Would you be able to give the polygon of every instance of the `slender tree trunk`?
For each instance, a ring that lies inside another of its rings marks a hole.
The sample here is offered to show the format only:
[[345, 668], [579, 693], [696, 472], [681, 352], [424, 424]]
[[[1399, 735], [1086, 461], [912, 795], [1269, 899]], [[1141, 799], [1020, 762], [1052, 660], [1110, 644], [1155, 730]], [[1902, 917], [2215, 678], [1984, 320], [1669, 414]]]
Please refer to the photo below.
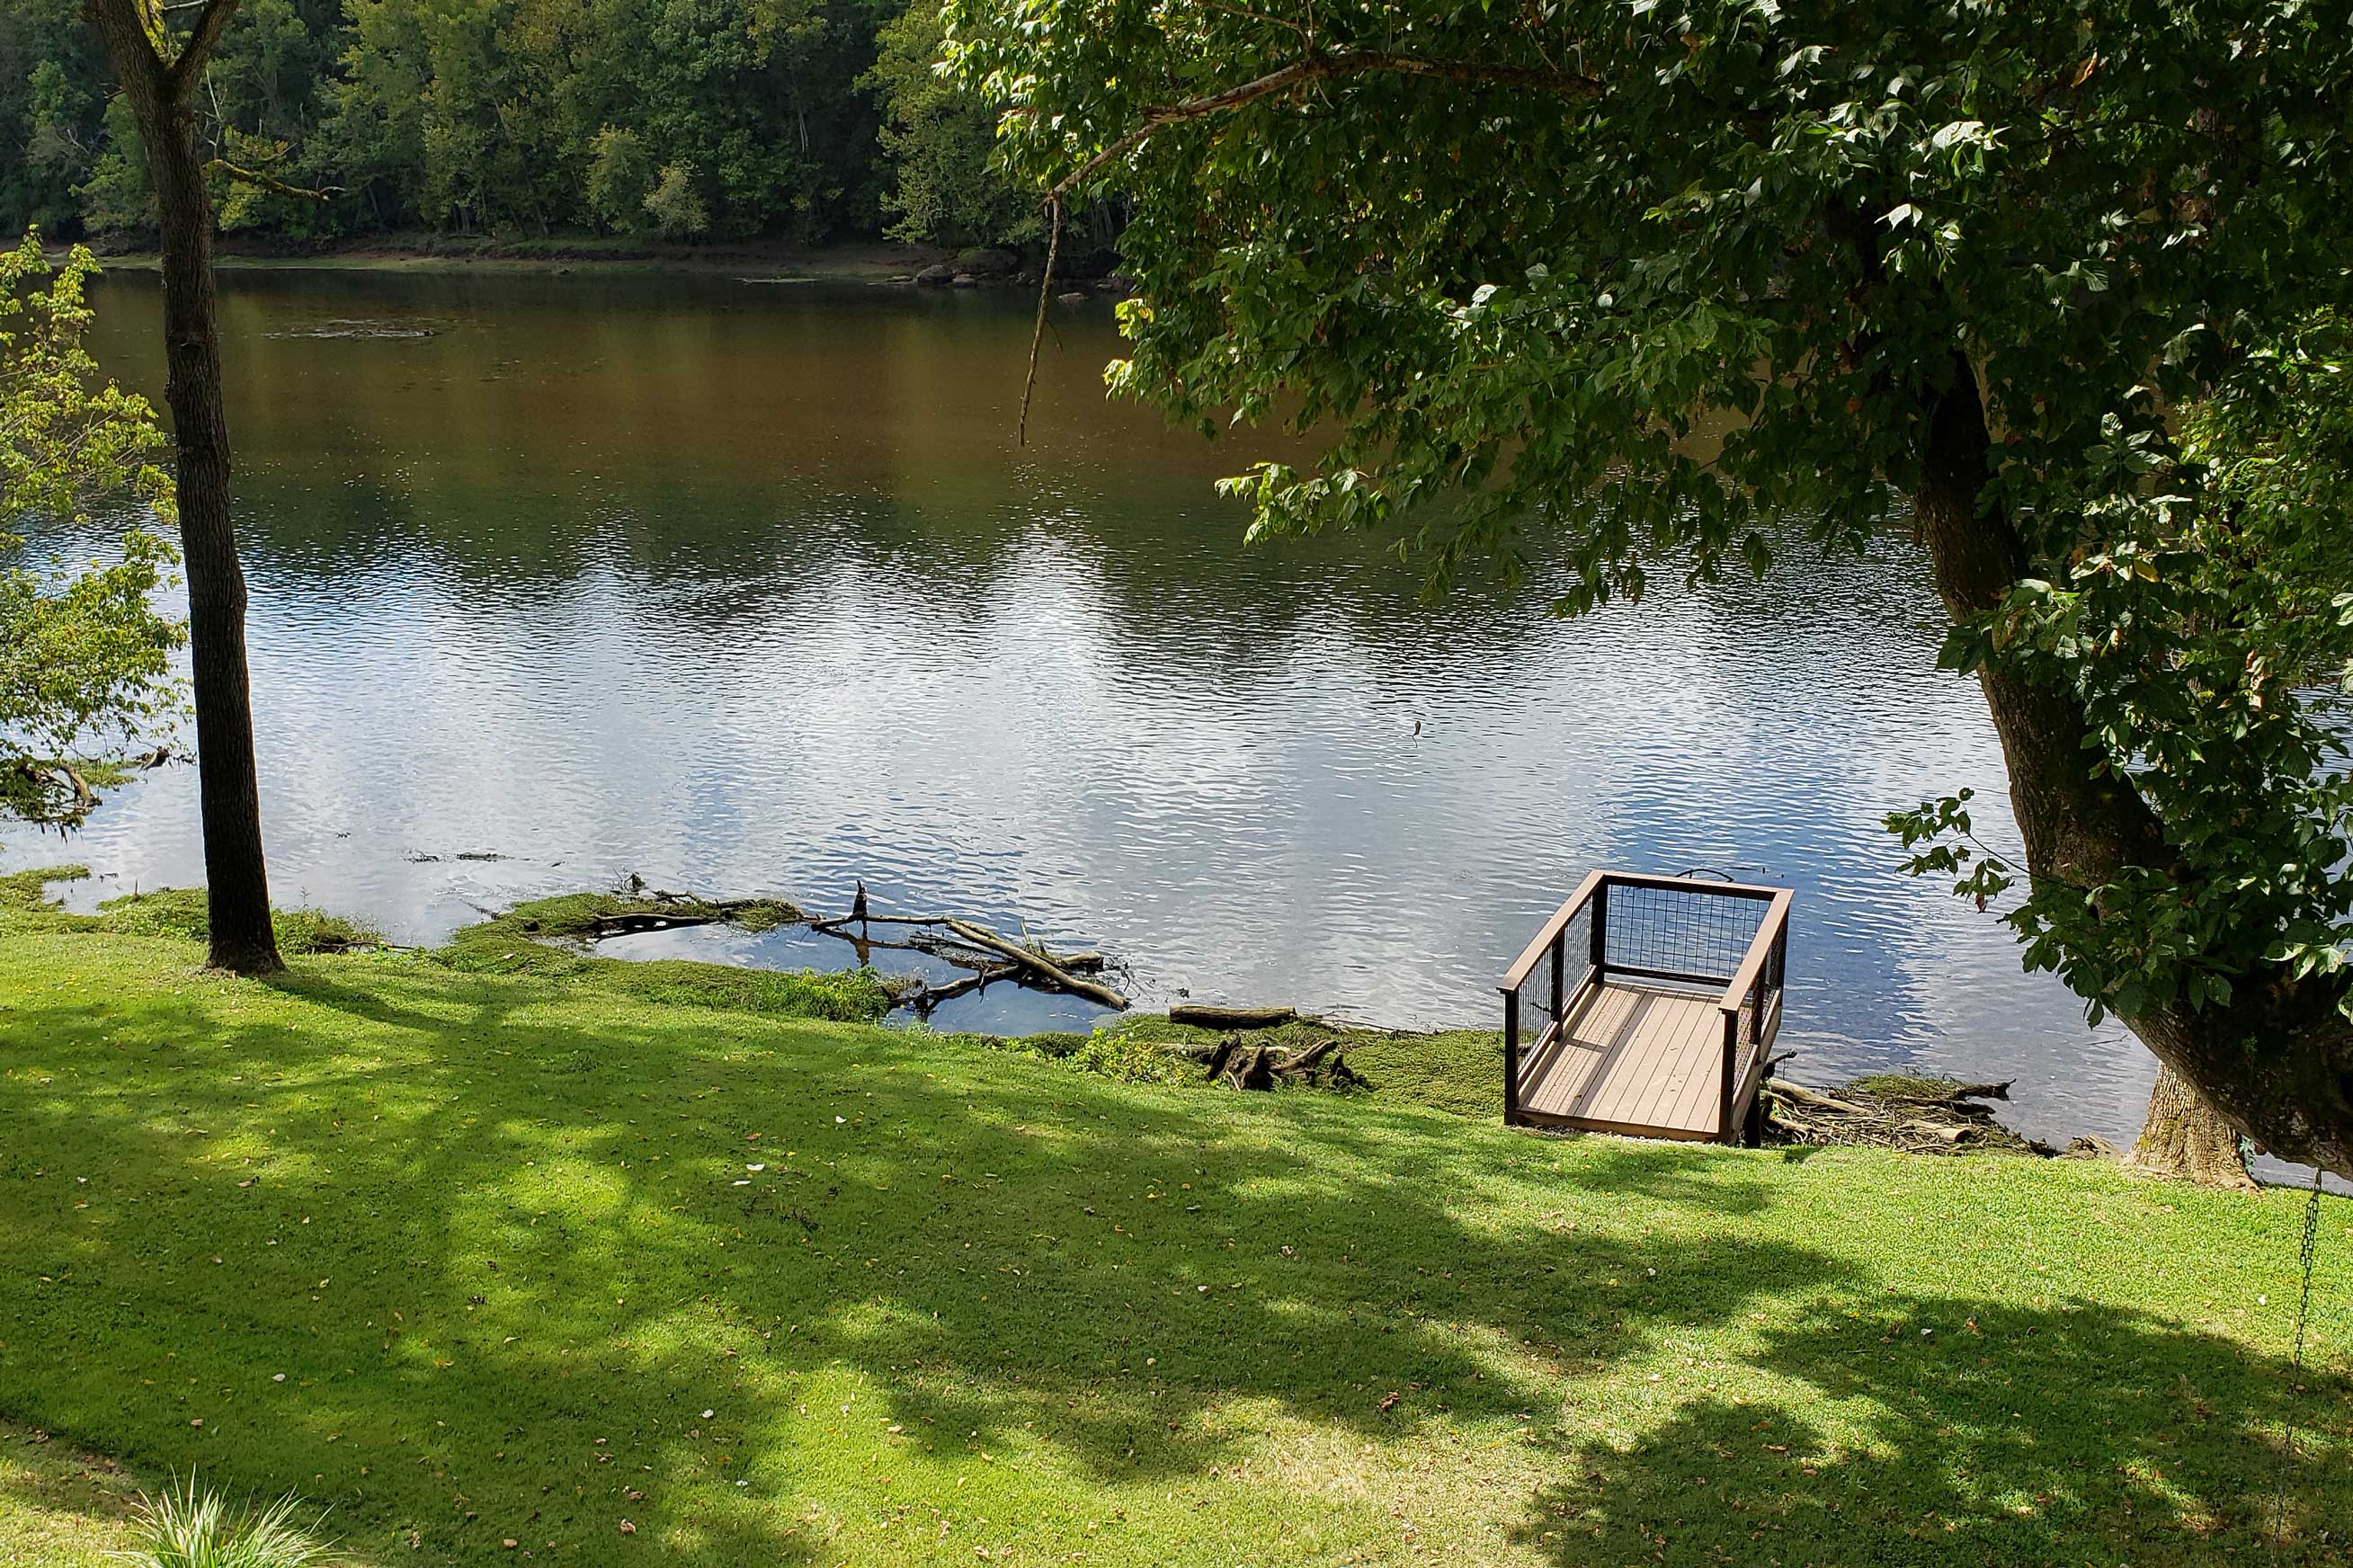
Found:
[[266, 974], [283, 969], [271, 926], [262, 838], [245, 632], [247, 598], [231, 513], [231, 452], [225, 405], [212, 262], [213, 217], [191, 102], [196, 75], [236, 0], [212, 0], [178, 61], [163, 60], [142, 27], [135, 0], [89, 0], [147, 149], [159, 210], [168, 400], [177, 449], [176, 489], [185, 570], [190, 602], [190, 640], [208, 904], [210, 963], [243, 974]]
[[2128, 1163], [2132, 1168], [2149, 1173], [2187, 1179], [2204, 1184], [2253, 1190], [2255, 1184], [2248, 1173], [2239, 1130], [2216, 1112], [2190, 1083], [2169, 1066], [2163, 1066], [2152, 1091], [2146, 1123]]
[[[2284, 973], [2244, 976], [2229, 1005], [2159, 1005], [2124, 1020], [2204, 1110], [2200, 1125], [2247, 1131], [2272, 1152], [2353, 1177], [2353, 1026], [2339, 1011], [2330, 984], [2291, 983]], [[1988, 668], [1978, 675], [2004, 752], [2014, 811], [2032, 877], [2090, 889], [2105, 885], [2124, 866], [2168, 866], [2174, 860], [2157, 817], [2135, 788], [2114, 774], [2091, 776], [2088, 725], [2073, 693]], [[1992, 468], [1992, 449], [1979, 388], [1966, 356], [1954, 354], [1948, 384], [1926, 399], [1918, 516], [1941, 595], [1957, 623], [1994, 609], [2030, 567], [2023, 545], [2008, 517], [1981, 498]], [[2190, 1126], [2186, 1110], [2177, 1121], [2185, 1138]]]

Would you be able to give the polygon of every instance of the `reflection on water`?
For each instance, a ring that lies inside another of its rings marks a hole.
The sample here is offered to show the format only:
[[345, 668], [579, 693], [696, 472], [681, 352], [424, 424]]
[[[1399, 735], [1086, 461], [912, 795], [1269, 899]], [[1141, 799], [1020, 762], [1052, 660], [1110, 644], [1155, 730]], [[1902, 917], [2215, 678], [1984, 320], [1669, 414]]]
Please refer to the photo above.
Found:
[[[639, 874], [657, 886], [784, 895], [836, 909], [862, 877], [881, 906], [961, 911], [1132, 963], [1138, 995], [1285, 1002], [1388, 1022], [1485, 1021], [1500, 969], [1587, 868], [1714, 868], [1798, 888], [1786, 1033], [1802, 1078], [1910, 1064], [2019, 1083], [2020, 1121], [2033, 1132], [2133, 1131], [2153, 1068], [2119, 1030], [2090, 1031], [2055, 981], [2024, 974], [2002, 929], [1902, 874], [1879, 816], [1925, 793], [1976, 785], [1989, 842], [2010, 838], [1997, 752], [1975, 687], [1933, 671], [1939, 618], [1920, 558], [1899, 539], [1865, 563], [1799, 560], [1766, 584], [1681, 590], [1566, 625], [1542, 615], [1543, 594], [1474, 585], [1428, 607], [1412, 574], [1361, 539], [1246, 550], [1208, 481], [1260, 450], [1169, 431], [1150, 413], [1103, 403], [1097, 373], [1116, 346], [1105, 307], [1062, 308], [1027, 452], [1010, 441], [1028, 322], [1019, 300], [969, 293], [755, 289], [725, 282], [239, 272], [224, 279], [266, 807], [277, 895], [345, 908], [424, 941], [513, 898]], [[194, 778], [175, 768], [121, 792], [75, 848], [117, 889], [197, 879]], [[130, 274], [100, 287], [107, 362], [155, 384], [153, 281]]]

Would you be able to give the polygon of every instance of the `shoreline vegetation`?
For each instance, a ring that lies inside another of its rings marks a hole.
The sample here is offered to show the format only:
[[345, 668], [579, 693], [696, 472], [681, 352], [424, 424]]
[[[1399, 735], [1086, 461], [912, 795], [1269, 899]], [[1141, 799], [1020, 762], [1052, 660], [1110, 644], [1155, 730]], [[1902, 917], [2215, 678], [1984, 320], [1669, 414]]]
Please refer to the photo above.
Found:
[[280, 914], [286, 975], [250, 981], [204, 970], [188, 896], [152, 894], [69, 915], [28, 872], [0, 881], [0, 1521], [32, 1520], [43, 1563], [95, 1561], [120, 1530], [119, 1498], [88, 1475], [117, 1463], [149, 1483], [194, 1468], [232, 1499], [299, 1491], [364, 1562], [608, 1561], [624, 1536], [683, 1563], [1248, 1560], [1526, 1563], [1739, 1560], [2043, 1562], [2060, 1539], [2158, 1565], [2269, 1551], [2275, 1489], [2289, 1497], [2281, 1562], [2324, 1563], [2353, 1500], [2353, 1342], [2344, 1316], [2353, 1205], [2331, 1197], [2305, 1362], [2294, 1364], [2296, 1194], [2243, 1196], [2132, 1177], [2099, 1161], [1925, 1159], [1874, 1147], [1732, 1149], [1528, 1135], [1443, 1108], [1490, 1054], [1348, 1048], [1369, 1089], [1245, 1095], [1207, 1085], [1198, 1061], [1122, 1034], [988, 1044], [871, 1021], [886, 1000], [870, 977], [754, 975], [710, 964], [626, 962], [533, 940], [600, 907], [584, 899], [484, 923], [432, 953], [372, 945], [375, 933], [315, 912]]
[[[372, 236], [308, 246], [218, 236], [216, 265], [226, 270], [317, 271], [702, 277], [769, 284], [898, 285], [1035, 289], [1039, 282], [1038, 262], [1015, 251], [991, 247], [957, 247], [880, 241], [809, 246], [780, 241], [671, 243], [642, 237], [496, 237], [423, 233]], [[1124, 293], [1124, 283], [1111, 275], [1075, 269], [1067, 257], [1055, 268], [1056, 296]], [[161, 260], [152, 247], [96, 251], [105, 271], [155, 270]]]
[[[1100, 952], [1058, 953], [1033, 938], [1016, 943], [957, 916], [822, 915], [773, 894], [719, 899], [650, 888], [634, 877], [616, 889], [571, 892], [528, 900], [457, 931], [438, 949], [402, 948], [368, 925], [310, 908], [275, 911], [278, 942], [286, 954], [407, 952], [465, 973], [562, 980], [594, 974], [613, 989], [659, 1003], [724, 1005], [759, 1013], [902, 1027], [951, 1046], [1012, 1052], [1062, 1062], [1124, 1081], [1259, 1091], [1303, 1088], [1417, 1105], [1466, 1118], [1492, 1119], [1502, 1101], [1501, 1033], [1482, 1027], [1409, 1029], [1300, 1013], [1295, 1007], [1180, 1003], [1162, 1012], [1135, 1009], [1107, 983], [1121, 968]], [[1911, 1073], [1874, 1073], [1829, 1086], [1767, 1078], [1765, 1146], [1864, 1146], [1925, 1155], [2005, 1154], [2117, 1162], [2121, 1152], [2098, 1136], [2076, 1135], [2063, 1148], [2024, 1136], [2001, 1122], [1991, 1102], [2007, 1100], [2009, 1086]], [[206, 905], [201, 889], [166, 889], [112, 897], [84, 916], [47, 903], [46, 888], [87, 878], [86, 868], [67, 866], [0, 876], [0, 908], [79, 931], [205, 939]], [[673, 958], [615, 958], [599, 945], [615, 937], [711, 925], [757, 934], [793, 925], [841, 940], [856, 956], [850, 967], [780, 969]], [[1092, 1031], [1052, 1030], [1018, 1035], [931, 1028], [930, 1010], [941, 1003], [996, 984], [1019, 985], [1115, 1005]], [[944, 985], [877, 970], [876, 952], [920, 952], [960, 965], [967, 974]]]
[[[438, 949], [402, 949], [369, 926], [311, 909], [276, 911], [278, 942], [290, 954], [409, 952], [470, 973], [565, 978], [591, 973], [650, 1001], [707, 1001], [771, 1014], [905, 1026], [952, 1045], [1009, 1051], [1060, 1061], [1130, 1082], [1189, 1083], [1247, 1091], [1304, 1088], [1409, 1103], [1473, 1119], [1493, 1118], [1502, 1101], [1501, 1033], [1478, 1026], [1415, 1030], [1302, 1013], [1291, 1005], [1241, 1006], [1185, 1002], [1160, 1012], [1136, 1009], [1107, 983], [1121, 968], [1098, 952], [1058, 953], [1034, 938], [1017, 943], [958, 916], [821, 915], [776, 895], [712, 898], [649, 887], [634, 876], [616, 889], [564, 893], [526, 900], [457, 931]], [[2010, 1154], [2116, 1161], [2120, 1152], [2097, 1136], [2076, 1136], [2063, 1148], [2028, 1138], [2000, 1122], [1991, 1102], [2008, 1100], [2008, 1083], [1974, 1083], [1922, 1073], [1878, 1073], [1820, 1088], [1767, 1077], [1763, 1141], [1767, 1145], [1871, 1146], [1919, 1154]], [[843, 942], [856, 956], [849, 967], [779, 969], [673, 958], [615, 958], [599, 946], [611, 938], [714, 925], [756, 934], [795, 925]], [[0, 877], [0, 902], [85, 930], [204, 939], [206, 911], [201, 889], [165, 889], [107, 899], [95, 915], [69, 915], [43, 904], [45, 887], [88, 876], [71, 865]], [[930, 1011], [939, 1004], [997, 984], [1071, 994], [1112, 1007], [1092, 1031], [1053, 1030], [1018, 1035], [930, 1028]], [[955, 963], [967, 973], [944, 985], [877, 969], [877, 952], [918, 952]]]

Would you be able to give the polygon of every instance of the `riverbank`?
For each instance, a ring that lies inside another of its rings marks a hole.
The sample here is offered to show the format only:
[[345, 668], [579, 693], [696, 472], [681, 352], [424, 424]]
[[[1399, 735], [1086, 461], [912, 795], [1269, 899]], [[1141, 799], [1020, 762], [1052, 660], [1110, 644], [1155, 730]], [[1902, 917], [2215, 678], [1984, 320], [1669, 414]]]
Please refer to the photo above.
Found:
[[192, 1466], [234, 1492], [301, 1489], [357, 1552], [411, 1562], [504, 1562], [508, 1547], [584, 1563], [650, 1547], [681, 1563], [1293, 1562], [1929, 1561], [2201, 1563], [2264, 1550], [2284, 1422], [2298, 1423], [2285, 1562], [2323, 1563], [2353, 1501], [2351, 1205], [2327, 1204], [2307, 1369], [2290, 1367], [2297, 1202], [2147, 1184], [2086, 1162], [1924, 1160], [1867, 1150], [1723, 1150], [1533, 1137], [1375, 1095], [1249, 1095], [1141, 1081], [910, 1030], [795, 1016], [774, 997], [649, 991], [604, 961], [541, 963], [535, 953], [316, 952], [268, 984], [206, 973], [187, 936], [43, 912], [17, 879], [0, 940], [0, 1415], [154, 1475]]
[[[883, 243], [813, 247], [768, 242], [676, 245], [632, 237], [582, 236], [528, 237], [417, 234], [377, 237], [310, 247], [240, 240], [236, 235], [219, 237], [216, 264], [227, 269], [434, 273], [480, 271], [506, 273], [715, 276], [777, 283], [911, 284], [928, 268], [955, 266], [959, 253], [950, 248]], [[160, 263], [153, 251], [134, 247], [100, 256], [108, 269], [153, 270]], [[1008, 283], [1020, 277], [1018, 266], [1006, 268], [993, 252], [976, 274], [982, 282]]]

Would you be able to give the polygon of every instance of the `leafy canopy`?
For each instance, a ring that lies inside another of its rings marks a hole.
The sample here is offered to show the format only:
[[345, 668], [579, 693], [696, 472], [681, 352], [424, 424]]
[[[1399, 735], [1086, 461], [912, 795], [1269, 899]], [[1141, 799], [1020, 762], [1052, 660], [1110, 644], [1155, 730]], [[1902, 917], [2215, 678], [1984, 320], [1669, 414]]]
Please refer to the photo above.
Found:
[[[1965, 609], [1947, 662], [2066, 690], [2084, 706], [2094, 739], [2084, 766], [2129, 776], [2159, 816], [2170, 863], [2126, 868], [2114, 886], [2037, 886], [2012, 917], [2094, 1007], [2219, 1000], [2252, 964], [2328, 965], [2348, 904], [2345, 784], [2325, 774], [2329, 716], [2303, 683], [2342, 659], [2343, 468], [2314, 461], [2330, 429], [2293, 412], [2342, 386], [2313, 337], [2347, 303], [2353, 40], [2337, 12], [2295, 0], [1544, 0], [1516, 7], [1428, 0], [949, 0], [947, 58], [968, 87], [1003, 103], [1001, 156], [1031, 186], [1075, 201], [1117, 190], [1134, 202], [1124, 266], [1140, 282], [1112, 384], [1202, 425], [1276, 418], [1325, 437], [1314, 466], [1261, 463], [1229, 482], [1263, 531], [1405, 521], [1440, 583], [1470, 553], [1523, 557], [1531, 516], [1567, 533], [1567, 613], [1641, 591], [1662, 563], [1698, 579], [1770, 564], [1777, 529], [1855, 551], [1930, 484], [1931, 419], [1973, 392], [1993, 454], [1962, 482], [2016, 539], [2028, 578], [1994, 614]], [[1996, 893], [2008, 872], [1961, 861], [1967, 805], [1957, 798], [1905, 819], [1915, 843], [1940, 841], [1970, 895]]]
[[[101, 378], [82, 341], [94, 316], [83, 294], [96, 262], [81, 248], [53, 271], [33, 233], [0, 257], [0, 805], [26, 816], [77, 819], [93, 802], [76, 763], [118, 752], [140, 736], [170, 722], [179, 701], [171, 657], [185, 640], [182, 626], [156, 613], [152, 601], [175, 558], [169, 544], [141, 523], [174, 515], [170, 479], [154, 461], [164, 442], [145, 400]], [[121, 533], [119, 558], [77, 571], [28, 563], [24, 529], [34, 522], [77, 531], [127, 518], [137, 521]]]
[[[2119, 479], [2056, 579], [2021, 582], [1999, 614], [1955, 633], [1953, 656], [1962, 663], [2003, 661], [2080, 694], [2100, 747], [2094, 767], [2123, 769], [2162, 816], [2179, 858], [2170, 865], [2135, 867], [2090, 901], [2080, 889], [2043, 886], [2008, 917], [2029, 938], [2029, 963], [2063, 972], [2103, 1008], [2130, 1016], [2177, 994], [2193, 1005], [2231, 1001], [2235, 978], [2261, 965], [2282, 965], [2292, 978], [2342, 972], [2340, 942], [2353, 902], [2353, 777], [2345, 751], [2353, 658], [2353, 346], [2335, 317], [2320, 317], [2253, 351], [2206, 399], [2185, 412], [2172, 444], [2110, 422], [2106, 455]], [[1982, 902], [2009, 889], [2024, 874], [2015, 857], [1975, 843], [1965, 794], [1893, 817], [1918, 871], [1953, 874], [1957, 890]]]

